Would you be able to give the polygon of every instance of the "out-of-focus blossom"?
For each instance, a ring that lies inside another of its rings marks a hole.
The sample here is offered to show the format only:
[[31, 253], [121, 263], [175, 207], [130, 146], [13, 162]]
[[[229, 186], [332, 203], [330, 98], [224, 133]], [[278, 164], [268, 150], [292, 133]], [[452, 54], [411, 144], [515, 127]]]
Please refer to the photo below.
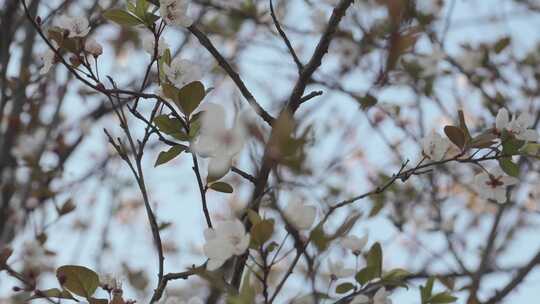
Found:
[[96, 57], [100, 56], [103, 52], [103, 48], [101, 44], [99, 44], [96, 40], [92, 38], [87, 38], [89, 39], [86, 39], [84, 48], [86, 52], [87, 52]]
[[436, 132], [432, 132], [432, 133], [421, 140], [423, 152], [430, 159], [434, 161], [438, 161], [443, 159], [449, 149], [451, 145], [450, 141], [445, 137], [443, 137]]
[[68, 37], [71, 38], [80, 37], [84, 37], [90, 32], [89, 22], [87, 18], [80, 16], [74, 17], [63, 15], [58, 18], [57, 23], [58, 27], [68, 31]]
[[160, 0], [160, 13], [162, 17], [168, 25], [172, 25], [185, 27], [189, 27], [193, 23], [193, 19], [188, 16], [188, 12], [190, 1], [188, 0]]
[[284, 210], [284, 214], [288, 221], [297, 229], [302, 230], [306, 230], [311, 228], [314, 222], [316, 215], [316, 211], [317, 211], [315, 206], [307, 205], [298, 200], [294, 200], [290, 202]]
[[223, 265], [227, 259], [234, 255], [241, 255], [247, 250], [250, 239], [250, 235], [246, 233], [243, 224], [237, 219], [233, 220], [220, 222], [216, 224], [215, 228], [209, 228], [205, 230], [204, 235], [206, 242], [203, 248], [204, 253], [209, 259], [207, 265], [207, 269], [212, 271]]
[[352, 251], [354, 255], [360, 255], [363, 248], [364, 248], [368, 241], [368, 236], [367, 234], [361, 238], [358, 237], [354, 235], [347, 236], [342, 239], [341, 243], [343, 247]]

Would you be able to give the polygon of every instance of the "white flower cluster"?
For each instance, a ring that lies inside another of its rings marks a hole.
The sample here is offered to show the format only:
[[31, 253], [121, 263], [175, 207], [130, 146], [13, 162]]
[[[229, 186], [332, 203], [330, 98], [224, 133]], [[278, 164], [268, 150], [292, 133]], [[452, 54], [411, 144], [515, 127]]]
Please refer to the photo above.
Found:
[[229, 129], [226, 126], [225, 117], [225, 109], [221, 105], [209, 103], [202, 106], [201, 127], [198, 140], [192, 144], [192, 148], [198, 155], [204, 158], [210, 158], [208, 169], [208, 175], [215, 179], [223, 177], [230, 169], [233, 159], [240, 151], [244, 145], [247, 132], [242, 118], [237, 119], [233, 127]]
[[[69, 39], [82, 39], [84, 52], [97, 58], [103, 53], [103, 47], [95, 39], [86, 37], [89, 33], [91, 29], [87, 18], [80, 16], [73, 17], [66, 15], [61, 15], [56, 21], [56, 26], [64, 31]], [[49, 49], [40, 56], [43, 63], [39, 73], [43, 75], [48, 73], [53, 66], [57, 59], [55, 51], [51, 49]], [[57, 50], [58, 50], [58, 44], [54, 41], [50, 41], [55, 50]]]
[[[530, 114], [525, 112], [511, 118], [509, 112], [505, 109], [499, 110], [495, 120], [495, 127], [494, 132], [502, 139], [503, 132], [505, 132], [516, 139], [527, 142], [536, 141], [540, 138], [537, 130], [531, 128], [534, 124], [534, 120]], [[496, 168], [485, 172], [476, 176], [474, 180], [474, 187], [481, 198], [495, 201], [503, 204], [506, 200], [506, 189], [507, 187], [518, 183], [518, 179], [507, 175], [500, 169]], [[422, 139], [421, 143], [423, 152], [425, 156], [432, 160], [437, 161], [443, 160], [453, 146], [450, 140], [433, 131], [431, 134]]]
[[235, 255], [241, 255], [247, 250], [250, 240], [250, 235], [245, 233], [245, 229], [241, 221], [237, 219], [233, 220], [220, 222], [213, 228], [209, 228], [205, 230], [204, 235], [206, 242], [203, 248], [204, 253], [209, 259], [207, 265], [207, 269], [211, 271], [217, 269], [223, 265], [227, 259]]
[[193, 23], [193, 20], [188, 16], [189, 2], [188, 0], [160, 0], [160, 13], [165, 22], [169, 25], [173, 25], [177, 26], [188, 27]]

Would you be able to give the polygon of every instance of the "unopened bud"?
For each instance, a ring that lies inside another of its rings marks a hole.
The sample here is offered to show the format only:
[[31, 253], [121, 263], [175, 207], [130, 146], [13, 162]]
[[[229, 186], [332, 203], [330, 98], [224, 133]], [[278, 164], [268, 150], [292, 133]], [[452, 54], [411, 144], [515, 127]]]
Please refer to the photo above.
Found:
[[41, 25], [42, 21], [41, 17], [39, 16], [37, 16], [35, 20], [38, 25]]

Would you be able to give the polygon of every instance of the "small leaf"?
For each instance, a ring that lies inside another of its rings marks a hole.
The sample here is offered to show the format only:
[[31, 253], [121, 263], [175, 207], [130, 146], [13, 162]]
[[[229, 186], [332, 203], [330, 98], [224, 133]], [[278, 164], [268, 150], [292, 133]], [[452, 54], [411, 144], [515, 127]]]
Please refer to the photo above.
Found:
[[412, 274], [405, 269], [397, 268], [386, 273], [382, 276], [382, 280], [393, 281], [399, 281], [405, 278], [410, 275]]
[[372, 266], [367, 266], [359, 271], [356, 275], [355, 278], [358, 283], [362, 285], [363, 285], [374, 279], [378, 277], [377, 273], [378, 269], [376, 267]]
[[450, 293], [446, 292], [442, 292], [432, 296], [428, 301], [433, 304], [440, 304], [453, 303], [458, 300], [457, 299], [457, 298], [451, 295]]
[[466, 144], [466, 136], [464, 132], [459, 127], [453, 126], [447, 126], [443, 129], [445, 133], [452, 143], [453, 143], [458, 147], [463, 150]]
[[183, 87], [179, 92], [179, 100], [177, 101], [178, 105], [184, 113], [188, 116], [198, 107], [205, 96], [205, 89], [203, 84], [199, 81], [195, 81]]
[[354, 289], [355, 285], [349, 282], [339, 284], [336, 288], [336, 293], [341, 294], [343, 294], [348, 292]]
[[377, 104], [378, 102], [376, 98], [370, 94], [368, 94], [363, 97], [359, 98], [358, 101], [362, 110], [366, 110]]
[[72, 199], [68, 199], [57, 211], [60, 216], [66, 215], [67, 214], [75, 210], [76, 208], [75, 204], [73, 203]]
[[116, 23], [123, 26], [135, 26], [143, 23], [141, 20], [127, 12], [120, 9], [109, 9], [102, 15], [107, 19]]
[[313, 243], [317, 248], [319, 251], [323, 251], [327, 248], [330, 241], [326, 234], [322, 225], [317, 225], [312, 231], [310, 237]]
[[179, 155], [184, 151], [185, 151], [185, 147], [178, 145], [174, 146], [173, 146], [167, 151], [160, 152], [156, 161], [154, 167], [156, 167], [163, 164], [168, 162], [175, 158]]
[[382, 260], [383, 258], [382, 253], [382, 249], [380, 243], [377, 242], [372, 246], [367, 254], [366, 259], [366, 263], [368, 267], [374, 267], [376, 271], [376, 273], [375, 271], [376, 277], [380, 277], [382, 273]]
[[148, 8], [149, 4], [146, 0], [137, 0], [137, 3], [135, 13], [137, 16], [138, 17], [143, 20], [145, 19], [146, 12]]
[[522, 148], [525, 143], [526, 142], [518, 139], [517, 139], [513, 136], [503, 136], [504, 138], [502, 144], [503, 148], [502, 152], [506, 155], [514, 155], [519, 154], [519, 150]]
[[500, 53], [509, 46], [511, 42], [511, 38], [509, 37], [504, 37], [500, 39], [495, 43], [494, 48], [495, 53], [499, 54]]
[[262, 219], [258, 213], [251, 209], [248, 209], [247, 212], [248, 219], [249, 219], [252, 225], [256, 225], [258, 223], [262, 221]]
[[67, 266], [62, 266], [57, 269], [56, 274], [57, 278], [61, 285], [63, 287], [77, 295], [87, 298], [90, 298], [94, 293], [99, 285], [99, 276], [92, 270], [88, 268], [82, 266], [70, 265], [65, 265]]
[[232, 186], [227, 183], [223, 182], [217, 182], [213, 183], [208, 187], [216, 191], [224, 193], [233, 193], [234, 190]]
[[518, 164], [513, 163], [511, 158], [510, 157], [506, 157], [498, 160], [500, 166], [503, 171], [507, 174], [514, 177], [519, 177], [520, 173], [520, 168]]
[[252, 242], [253, 240], [254, 245], [258, 246], [262, 245], [272, 237], [274, 230], [274, 221], [273, 219], [269, 219], [267, 220], [263, 220], [252, 226], [251, 231], [250, 229], [251, 236]]
[[492, 145], [496, 143], [495, 139], [497, 139], [497, 135], [492, 131], [494, 130], [489, 130], [471, 139], [471, 141], [469, 146], [472, 148], [477, 148], [479, 149], [491, 147]]
[[51, 288], [53, 289], [41, 290], [35, 290], [34, 295], [28, 299], [26, 300], [30, 300], [44, 298], [50, 298], [67, 299], [76, 300], [70, 292], [66, 290], [61, 290], [57, 288]]

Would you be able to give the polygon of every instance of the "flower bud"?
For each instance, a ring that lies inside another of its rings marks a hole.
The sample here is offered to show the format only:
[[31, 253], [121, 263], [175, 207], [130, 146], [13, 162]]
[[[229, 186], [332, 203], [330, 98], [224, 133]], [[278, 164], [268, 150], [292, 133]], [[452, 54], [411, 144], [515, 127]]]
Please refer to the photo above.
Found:
[[92, 38], [88, 38], [85, 43], [84, 50], [89, 53], [96, 57], [100, 56], [103, 52], [103, 48], [102, 47], [96, 40]]

